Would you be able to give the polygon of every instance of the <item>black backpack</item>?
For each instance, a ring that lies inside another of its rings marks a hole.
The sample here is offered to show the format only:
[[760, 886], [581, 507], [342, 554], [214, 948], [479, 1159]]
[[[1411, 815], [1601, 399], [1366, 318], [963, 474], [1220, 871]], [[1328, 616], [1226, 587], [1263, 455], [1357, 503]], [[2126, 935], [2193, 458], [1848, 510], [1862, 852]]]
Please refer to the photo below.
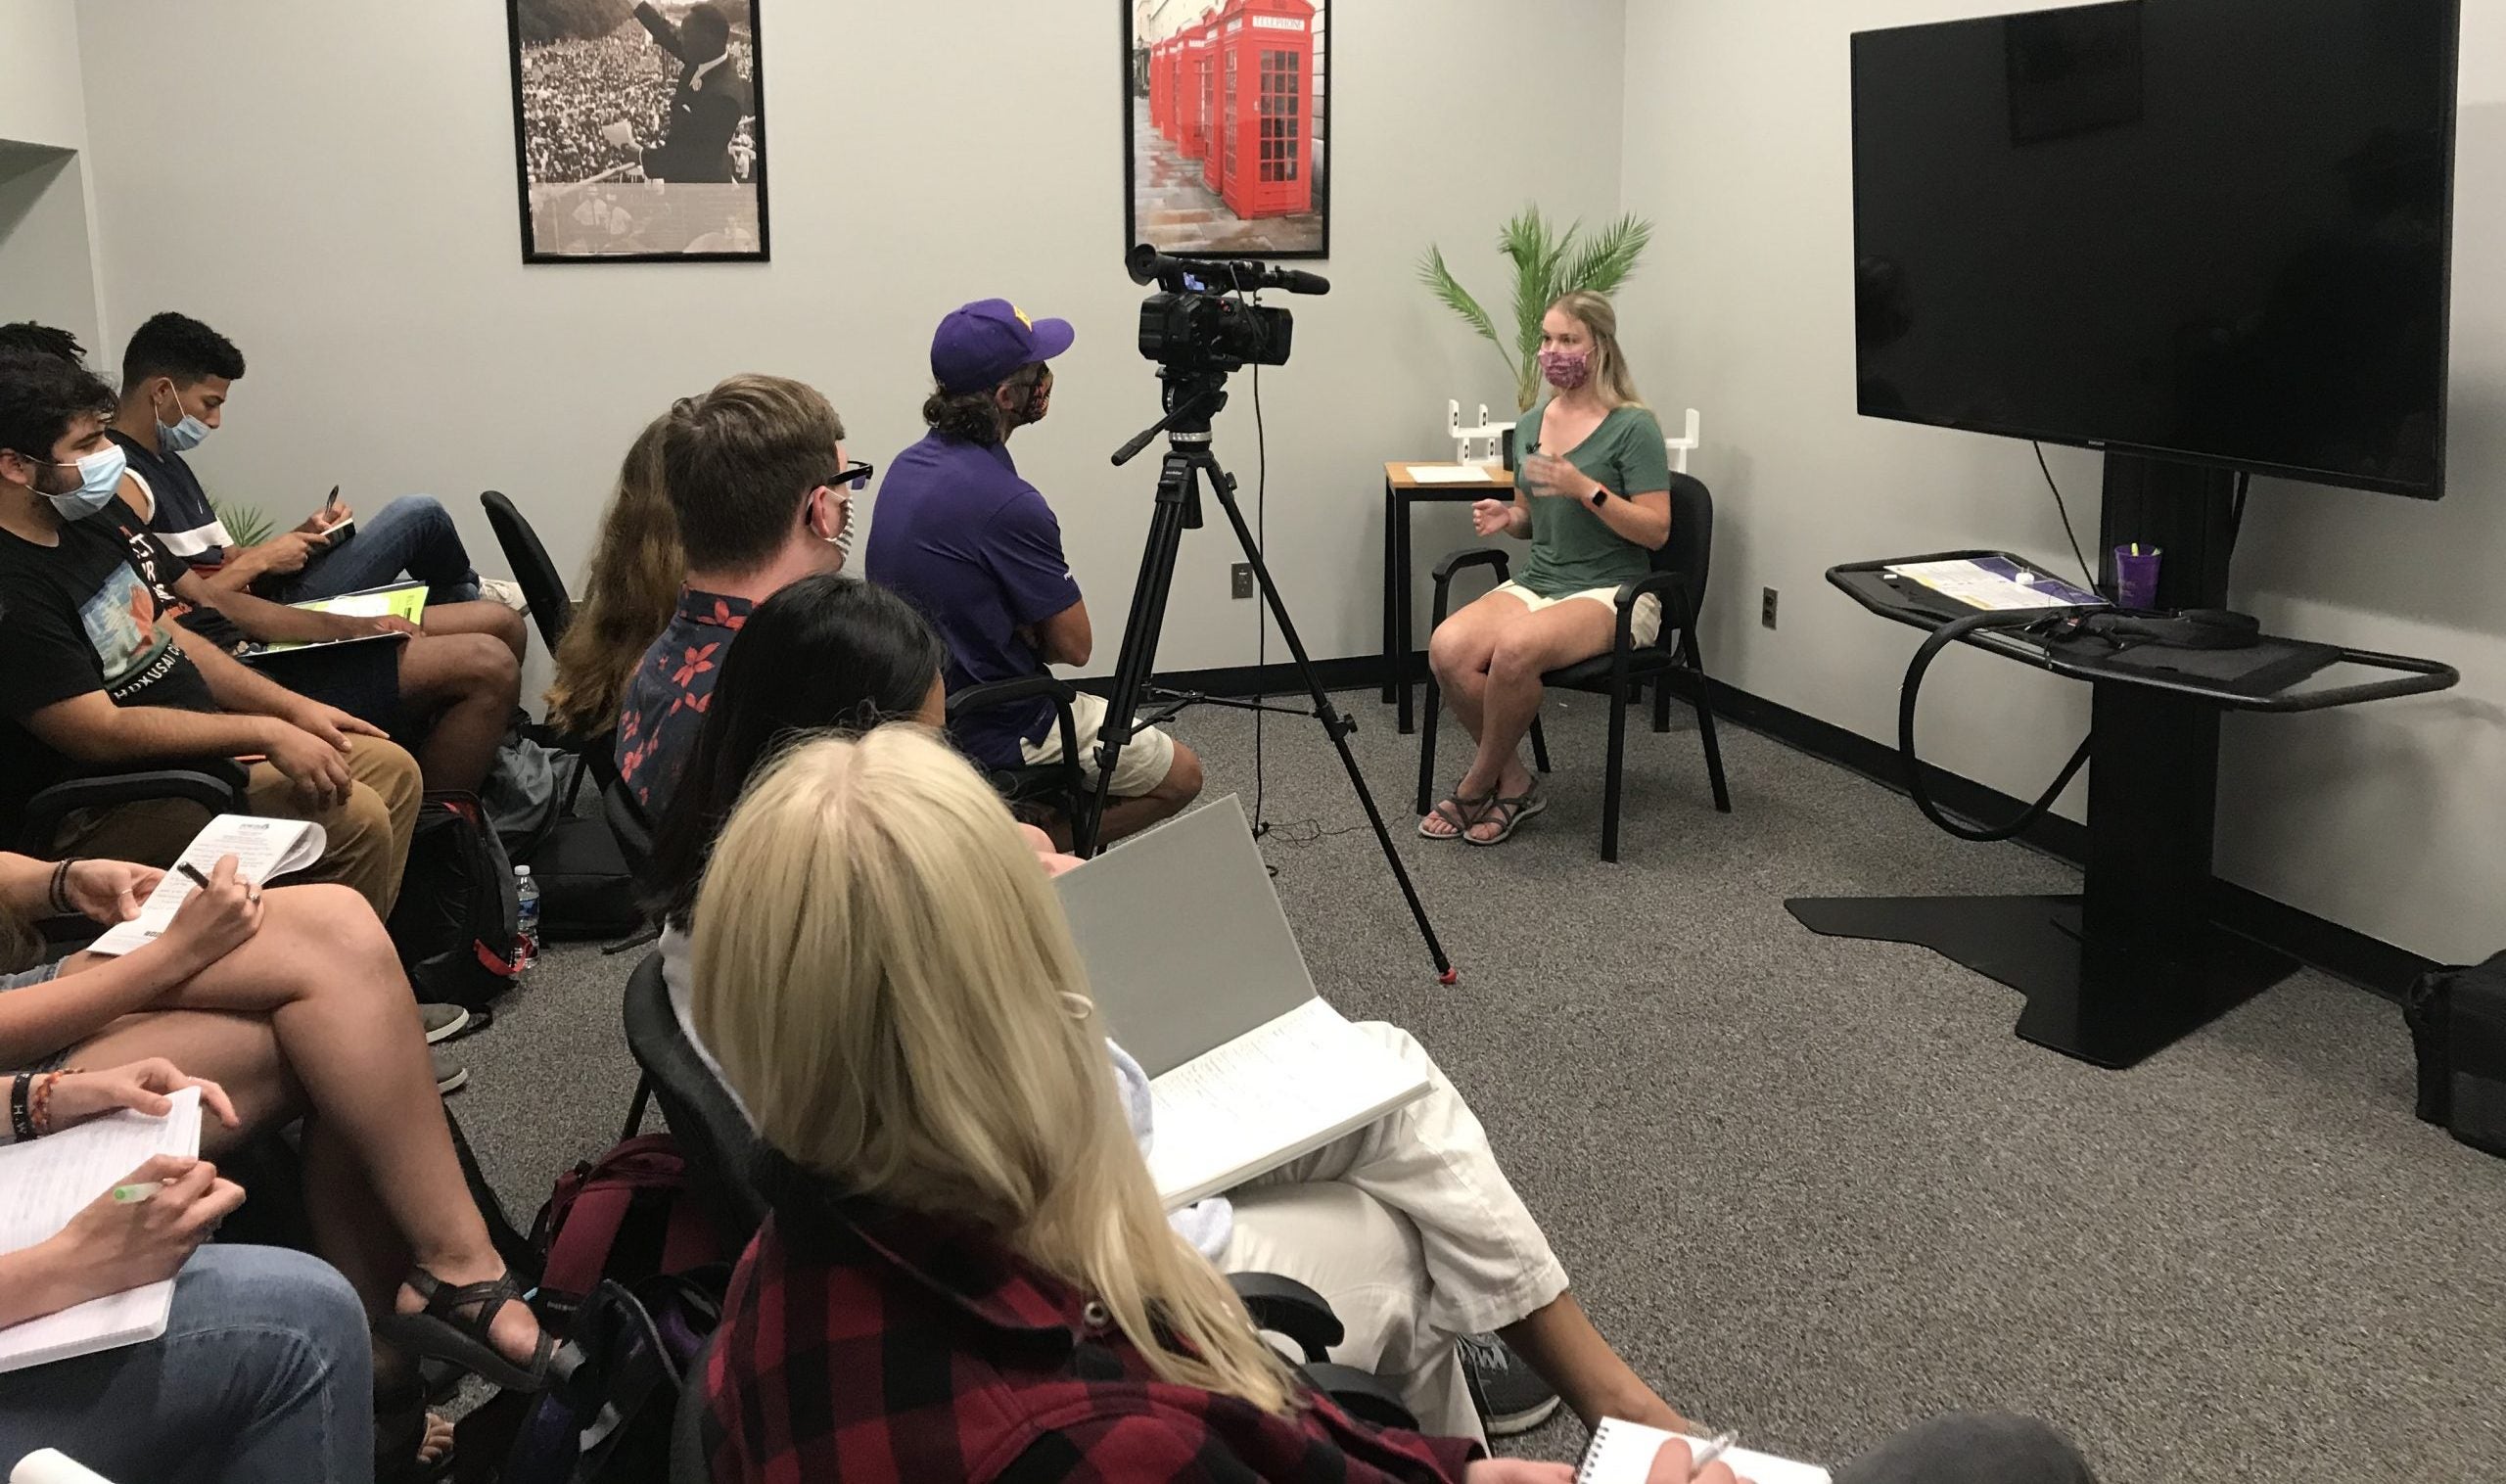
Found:
[[2404, 1015], [2413, 1037], [2418, 1062], [2417, 1115], [2423, 1120], [2445, 1127], [2458, 1140], [2489, 1153], [2506, 1157], [2506, 952], [2499, 952], [2479, 966], [2438, 969], [2421, 976], [2408, 995]]
[[400, 891], [387, 926], [420, 1001], [482, 1007], [510, 988], [517, 972], [514, 960], [519, 930], [519, 908], [512, 866], [493, 829], [487, 826], [479, 800], [468, 793], [429, 792], [421, 805]]

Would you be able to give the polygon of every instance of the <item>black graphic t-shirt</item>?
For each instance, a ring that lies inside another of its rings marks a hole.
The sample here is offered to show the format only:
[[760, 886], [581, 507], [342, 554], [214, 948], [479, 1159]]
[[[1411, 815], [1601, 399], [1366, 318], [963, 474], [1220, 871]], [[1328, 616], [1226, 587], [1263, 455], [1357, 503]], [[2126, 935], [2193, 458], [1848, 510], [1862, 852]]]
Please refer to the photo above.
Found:
[[155, 586], [140, 568], [124, 530], [136, 530], [150, 547], [148, 557], [179, 572], [179, 562], [150, 537], [132, 510], [116, 501], [96, 516], [61, 527], [59, 546], [43, 546], [0, 529], [0, 818], [14, 817], [31, 795], [79, 769], [76, 764], [40, 741], [25, 725], [26, 719], [49, 706], [102, 689], [118, 706], [149, 706], [211, 712], [219, 710], [202, 672], [167, 636], [159, 621], [164, 611]]

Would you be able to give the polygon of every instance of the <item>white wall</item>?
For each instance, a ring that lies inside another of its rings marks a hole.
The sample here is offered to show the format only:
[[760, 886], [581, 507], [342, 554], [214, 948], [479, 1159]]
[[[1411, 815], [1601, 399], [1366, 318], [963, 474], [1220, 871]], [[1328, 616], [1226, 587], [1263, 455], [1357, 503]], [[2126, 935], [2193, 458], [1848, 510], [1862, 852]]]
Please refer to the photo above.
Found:
[[7, 59], [8, 76], [0, 86], [0, 321], [30, 319], [67, 328], [93, 347], [103, 334], [88, 183], [78, 152], [86, 145], [86, 119], [74, 0], [0, 0], [0, 59]]
[[[447, 496], [476, 548], [493, 551], [474, 495], [491, 485], [517, 496], [563, 566], [576, 570], [627, 441], [667, 402], [737, 370], [791, 373], [825, 389], [853, 430], [852, 451], [882, 463], [918, 435], [930, 331], [948, 308], [995, 293], [1078, 323], [1081, 341], [1061, 364], [1051, 420], [1014, 442], [1022, 466], [1058, 505], [1078, 578], [1096, 602], [1106, 670], [1150, 515], [1155, 457], [1111, 471], [1110, 450], [1157, 415], [1155, 381], [1134, 348], [1140, 291], [1122, 272], [1120, 8], [988, 0], [871, 6], [763, 0], [774, 260], [770, 265], [521, 265], [503, 5], [490, 0], [378, 9], [329, 0], [117, 0], [82, 8], [81, 28], [114, 317], [127, 326], [162, 307], [195, 313], [237, 339], [251, 363], [223, 433], [196, 458], [214, 489], [264, 497], [291, 516], [338, 481], [362, 504], [412, 488]], [[1302, 630], [1318, 656], [1369, 652], [1379, 644], [1378, 517], [1381, 460], [1438, 454], [1447, 396], [1499, 400], [1504, 368], [1411, 279], [1410, 263], [1432, 238], [1493, 287], [1496, 225], [1530, 197], [1565, 214], [1605, 215], [1617, 198], [1619, 0], [1545, 5], [1541, 30], [1551, 65], [1589, 81], [1578, 116], [1527, 113], [1486, 57], [1464, 70], [1444, 34], [1516, 35], [1526, 23], [1508, 0], [1369, 0], [1332, 29], [1337, 76], [1362, 79], [1333, 99], [1334, 259], [1338, 293], [1298, 301], [1295, 361], [1262, 377], [1271, 446], [1271, 550]], [[1187, 537], [1161, 660], [1170, 670], [1252, 662], [1254, 606], [1225, 597], [1232, 542], [1208, 530]], [[1251, 492], [1255, 468], [1249, 377], [1239, 377], [1218, 448]], [[1450, 182], [1464, 170], [1508, 184], [1491, 196]], [[1421, 521], [1421, 546], [1467, 531]]]
[[[2068, 552], [2026, 443], [1857, 418], [1854, 402], [1848, 39], [1851, 30], [2023, 9], [1994, 0], [1630, 0], [1624, 201], [1663, 224], [1652, 261], [1622, 303], [1634, 358], [1652, 401], [1705, 409], [1708, 446], [1693, 466], [1717, 491], [1717, 562], [1707, 626], [1709, 666], [1734, 685], [1871, 736], [1893, 741], [1897, 681], [1915, 640], [1826, 587], [1820, 574], [1838, 561], [1957, 546], [2014, 547], [2052, 560]], [[2235, 602], [2296, 631], [2366, 647], [2440, 656], [2464, 670], [2464, 685], [2448, 695], [2297, 718], [2232, 718], [2223, 753], [2219, 874], [2403, 948], [2449, 960], [2489, 952], [2506, 933], [2506, 0], [2466, 0], [2457, 198], [2449, 496], [2439, 504], [2257, 481], [2236, 566]], [[1926, 700], [1925, 756], [2023, 798], [2040, 790], [2086, 727], [2087, 689], [1974, 654], [1944, 659]], [[2049, 448], [2085, 544], [2098, 529], [2098, 457]], [[1782, 627], [1757, 625], [1763, 585], [1782, 589]]]
[[75, 0], [0, 0], [0, 59], [7, 59], [7, 76], [0, 90], [0, 139], [71, 150], [83, 148], [86, 140]]

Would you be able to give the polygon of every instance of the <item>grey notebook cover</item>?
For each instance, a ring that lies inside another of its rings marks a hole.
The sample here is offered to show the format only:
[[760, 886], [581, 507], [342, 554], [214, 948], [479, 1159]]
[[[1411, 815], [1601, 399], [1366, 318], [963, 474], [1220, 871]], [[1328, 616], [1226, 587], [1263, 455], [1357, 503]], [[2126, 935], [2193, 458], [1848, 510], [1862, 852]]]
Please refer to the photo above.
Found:
[[1231, 795], [1138, 835], [1056, 880], [1095, 999], [1108, 1030], [1152, 1079], [1296, 1008], [1317, 994], [1238, 801]]

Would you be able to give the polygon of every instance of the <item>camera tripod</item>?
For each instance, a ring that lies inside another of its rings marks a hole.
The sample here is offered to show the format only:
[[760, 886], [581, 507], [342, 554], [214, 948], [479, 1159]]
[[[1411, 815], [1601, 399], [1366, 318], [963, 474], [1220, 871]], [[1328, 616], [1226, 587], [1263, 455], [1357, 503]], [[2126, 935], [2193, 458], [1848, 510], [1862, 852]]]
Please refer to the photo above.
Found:
[[1137, 455], [1162, 431], [1168, 438], [1147, 542], [1128, 618], [1096, 758], [1097, 781], [1073, 827], [1078, 855], [1093, 855], [1118, 759], [1136, 730], [1135, 714], [1150, 682], [1183, 533], [1204, 525], [1200, 494], [1203, 478], [1229, 519], [1267, 609], [1276, 622], [1314, 705], [1310, 714], [1330, 737], [1443, 984], [1453, 984], [1457, 978], [1346, 739], [1356, 723], [1337, 710], [1317, 674], [1235, 497], [1235, 480], [1221, 467], [1211, 450], [1211, 417], [1227, 403], [1223, 373], [1161, 369], [1167, 414], [1117, 451], [1112, 462], [1119, 467]]

